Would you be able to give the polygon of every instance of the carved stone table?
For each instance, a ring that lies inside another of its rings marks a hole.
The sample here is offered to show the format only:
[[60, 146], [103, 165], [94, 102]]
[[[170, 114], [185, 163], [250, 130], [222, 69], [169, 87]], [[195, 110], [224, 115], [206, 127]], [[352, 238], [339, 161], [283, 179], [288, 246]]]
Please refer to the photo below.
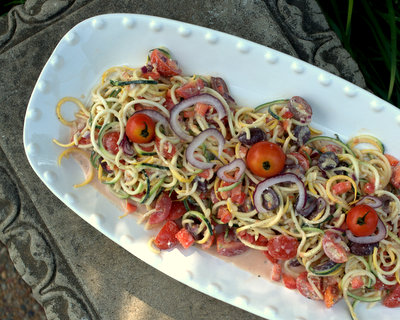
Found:
[[115, 244], [72, 212], [48, 190], [31, 169], [24, 152], [22, 139], [24, 116], [28, 101], [40, 72], [55, 46], [67, 31], [81, 21], [94, 15], [116, 12], [138, 13], [166, 17], [211, 28], [236, 35], [271, 47], [297, 57], [338, 75], [360, 86], [365, 87], [363, 78], [357, 66], [329, 28], [317, 4], [313, 0], [221, 1], [188, 1], [68, 0], [28, 0], [25, 5], [16, 7], [6, 16], [0, 18], [0, 233], [0, 239], [7, 247], [17, 270], [32, 288], [34, 297], [43, 305], [49, 319], [201, 319], [209, 318], [224, 319], [256, 319], [253, 315], [200, 293], [172, 279], [150, 267]]

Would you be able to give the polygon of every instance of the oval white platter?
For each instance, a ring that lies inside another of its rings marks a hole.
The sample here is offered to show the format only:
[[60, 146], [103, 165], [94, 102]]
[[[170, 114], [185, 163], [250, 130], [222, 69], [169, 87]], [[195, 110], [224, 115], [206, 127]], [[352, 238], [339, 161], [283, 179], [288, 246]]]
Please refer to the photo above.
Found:
[[[26, 154], [33, 169], [53, 193], [82, 218], [128, 251], [160, 271], [193, 288], [223, 301], [268, 319], [351, 319], [343, 300], [331, 309], [326, 309], [323, 303], [308, 300], [295, 291], [254, 275], [197, 248], [185, 250], [175, 249], [156, 255], [148, 249], [147, 241], [155, 232], [146, 230], [131, 217], [120, 219], [121, 210], [90, 186], [76, 189], [72, 186], [82, 180], [82, 173], [79, 166], [71, 159], [63, 160], [61, 167], [57, 166], [57, 158], [63, 150], [52, 142], [53, 138], [67, 142], [69, 137], [69, 130], [56, 119], [55, 107], [58, 101], [65, 96], [74, 96], [88, 103], [90, 91], [106, 69], [116, 65], [142, 66], [150, 49], [162, 46], [169, 48], [185, 74], [203, 74], [224, 77], [233, 96], [240, 105], [253, 107], [267, 101], [299, 95], [308, 100], [314, 111], [313, 124], [330, 136], [336, 133], [345, 140], [356, 134], [369, 133], [379, 137], [384, 143], [389, 153], [400, 157], [400, 146], [397, 141], [400, 131], [400, 111], [374, 95], [336, 76], [295, 58], [258, 44], [228, 34], [181, 22], [158, 17], [132, 14], [109, 14], [90, 18], [73, 27], [60, 41], [42, 71], [32, 94], [26, 113], [24, 129], [24, 143]], [[377, 305], [370, 309], [360, 303], [356, 310], [360, 319], [391, 319], [400, 317], [400, 309], [390, 309]], [[76, 111], [71, 109], [70, 116]]]

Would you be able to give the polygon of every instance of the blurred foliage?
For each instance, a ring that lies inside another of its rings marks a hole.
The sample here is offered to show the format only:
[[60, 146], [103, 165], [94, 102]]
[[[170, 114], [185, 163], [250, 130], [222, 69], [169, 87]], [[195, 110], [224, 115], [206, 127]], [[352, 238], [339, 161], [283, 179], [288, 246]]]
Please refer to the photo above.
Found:
[[400, 59], [399, 45], [400, 33], [400, 0], [317, 0], [332, 30], [337, 34], [343, 45], [357, 63], [366, 80], [367, 86], [376, 95], [400, 108], [400, 75], [399, 71]]

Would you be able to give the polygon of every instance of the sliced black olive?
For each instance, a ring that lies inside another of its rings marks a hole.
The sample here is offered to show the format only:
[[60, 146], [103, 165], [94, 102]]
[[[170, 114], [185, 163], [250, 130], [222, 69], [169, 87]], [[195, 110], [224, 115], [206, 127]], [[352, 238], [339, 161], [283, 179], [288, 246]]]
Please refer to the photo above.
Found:
[[307, 194], [307, 197], [305, 206], [302, 209], [295, 211], [299, 214], [305, 217], [307, 217], [316, 209], [317, 205], [317, 198], [316, 198], [310, 194]]
[[235, 102], [231, 95], [230, 96], [229, 90], [225, 82], [222, 78], [218, 77], [211, 77], [211, 86], [214, 90], [218, 92], [229, 102]]
[[295, 96], [290, 99], [288, 106], [289, 104], [289, 109], [293, 114], [295, 119], [303, 123], [309, 123], [311, 122], [312, 114], [312, 109], [311, 107], [306, 100], [301, 97], [297, 96]]
[[[347, 175], [348, 172], [344, 170], [338, 169], [334, 169], [335, 174], [338, 175]], [[337, 168], [342, 167], [349, 167], [348, 163], [343, 161], [339, 161], [338, 166], [337, 164]]]
[[336, 168], [339, 162], [337, 155], [333, 152], [331, 151], [327, 151], [329, 152], [322, 153], [318, 161], [318, 167], [322, 170], [330, 170]]
[[208, 181], [206, 179], [202, 178], [201, 178], [197, 176], [194, 181], [196, 181], [198, 182], [196, 191], [197, 190], [199, 192], [204, 193], [208, 191]]
[[278, 196], [275, 191], [271, 188], [268, 188], [264, 191], [263, 196], [263, 207], [268, 210], [273, 210], [277, 208], [279, 206], [280, 202]]
[[297, 139], [297, 144], [300, 146], [304, 145], [311, 137], [311, 133], [309, 127], [307, 126], [299, 126], [297, 125], [294, 129], [293, 133], [294, 135]]
[[267, 135], [266, 134], [262, 129], [258, 128], [251, 128], [249, 129], [250, 133], [250, 139], [247, 139], [246, 134], [247, 133], [243, 132], [238, 136], [238, 140], [242, 143], [246, 145], [252, 145], [258, 142], [263, 141], [267, 139]]
[[374, 249], [374, 248], [379, 246], [379, 242], [373, 243], [363, 244], [352, 242], [350, 240], [349, 244], [350, 252], [354, 254], [354, 255], [363, 256], [367, 256], [373, 253]]

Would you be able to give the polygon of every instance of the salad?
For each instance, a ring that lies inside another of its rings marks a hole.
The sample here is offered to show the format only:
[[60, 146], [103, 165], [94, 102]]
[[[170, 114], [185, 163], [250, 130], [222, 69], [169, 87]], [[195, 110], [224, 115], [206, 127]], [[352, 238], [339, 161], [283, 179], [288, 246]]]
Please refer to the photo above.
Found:
[[[150, 51], [145, 65], [138, 68], [119, 66], [106, 70], [97, 86], [91, 91], [91, 103], [86, 106], [76, 98], [66, 97], [59, 101], [56, 110], [59, 120], [72, 129], [70, 143], [54, 142], [65, 148], [58, 160], [77, 152], [87, 157], [91, 164], [85, 180], [74, 187], [84, 187], [95, 178], [124, 203], [125, 215], [136, 213], [147, 228], [158, 228], [158, 234], [149, 240], [150, 249], [157, 252], [179, 246], [183, 248], [198, 246], [205, 250], [215, 249], [218, 254], [230, 257], [253, 249], [266, 257], [272, 265], [271, 279], [313, 300], [321, 300], [329, 309], [341, 299], [345, 300], [353, 319], [358, 319], [355, 310], [357, 302], [381, 303], [389, 308], [400, 307], [400, 161], [385, 152], [383, 143], [375, 137], [367, 135], [356, 136], [345, 142], [338, 137], [326, 136], [311, 126], [312, 108], [304, 98], [298, 96], [267, 102], [254, 108], [237, 105], [223, 78], [200, 75], [185, 76], [167, 49], [157, 48]], [[68, 121], [62, 116], [61, 107], [68, 100], [80, 106], [74, 121]]]

